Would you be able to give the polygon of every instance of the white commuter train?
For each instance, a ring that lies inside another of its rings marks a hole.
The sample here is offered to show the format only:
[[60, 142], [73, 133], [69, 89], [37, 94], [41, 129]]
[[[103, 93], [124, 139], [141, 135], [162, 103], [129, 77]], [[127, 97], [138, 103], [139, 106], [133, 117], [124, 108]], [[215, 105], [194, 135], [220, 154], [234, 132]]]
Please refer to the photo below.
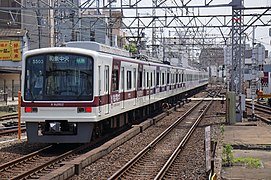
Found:
[[[84, 42], [74, 42], [67, 45], [76, 47], [57, 47], [37, 49], [26, 52], [23, 57], [22, 74], [22, 87], [21, 120], [26, 123], [28, 141], [31, 143], [85, 143], [90, 142], [92, 138], [99, 136], [106, 132], [111, 131], [123, 126], [130, 125], [132, 121], [142, 116], [148, 116], [157, 109], [161, 109], [162, 103], [173, 103], [184, 97], [184, 95], [196, 89], [204, 88], [208, 83], [208, 72], [190, 69], [186, 69], [156, 62], [144, 61], [124, 56], [121, 51], [114, 52], [120, 55], [111, 54], [117, 49], [107, 47], [98, 43]], [[111, 53], [102, 52], [107, 48]]]

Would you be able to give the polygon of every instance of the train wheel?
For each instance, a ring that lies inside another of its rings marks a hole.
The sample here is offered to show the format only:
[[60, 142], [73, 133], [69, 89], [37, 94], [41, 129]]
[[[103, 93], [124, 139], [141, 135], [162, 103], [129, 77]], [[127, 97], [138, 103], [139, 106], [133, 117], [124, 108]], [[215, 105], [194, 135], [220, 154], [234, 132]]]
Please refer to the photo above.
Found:
[[94, 139], [98, 138], [102, 136], [102, 129], [101, 124], [96, 124], [93, 130], [93, 137], [92, 135], [93, 139]]

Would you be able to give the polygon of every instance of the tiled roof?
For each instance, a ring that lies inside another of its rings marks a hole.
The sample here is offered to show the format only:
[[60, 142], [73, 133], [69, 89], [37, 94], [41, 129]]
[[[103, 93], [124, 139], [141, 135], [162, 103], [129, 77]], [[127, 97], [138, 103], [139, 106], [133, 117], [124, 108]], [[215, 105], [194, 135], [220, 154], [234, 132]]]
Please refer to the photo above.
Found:
[[24, 36], [27, 32], [26, 30], [18, 29], [0, 29], [0, 37], [20, 37]]

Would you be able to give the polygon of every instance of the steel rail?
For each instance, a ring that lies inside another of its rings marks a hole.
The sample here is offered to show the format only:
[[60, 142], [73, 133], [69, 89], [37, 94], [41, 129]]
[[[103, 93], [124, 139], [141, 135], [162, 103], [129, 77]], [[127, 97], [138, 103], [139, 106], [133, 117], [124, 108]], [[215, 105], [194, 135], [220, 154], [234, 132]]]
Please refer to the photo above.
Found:
[[[81, 152], [88, 151], [88, 149], [92, 148], [97, 145], [106, 140], [110, 137], [115, 136], [115, 135], [120, 132], [114, 132], [108, 136], [102, 137], [104, 138], [97, 139], [90, 143], [81, 145], [81, 146], [72, 149], [67, 151], [60, 155], [55, 157], [55, 158], [50, 160], [46, 160], [46, 162], [38, 166], [24, 172], [22, 172], [15, 177], [11, 177], [8, 179], [26, 179], [30, 177], [36, 173], [42, 172], [46, 167], [51, 166], [49, 167], [55, 166], [68, 159], [70, 159], [77, 156]], [[7, 170], [13, 166], [16, 166], [16, 164], [27, 162], [28, 159], [34, 159], [31, 157], [36, 156], [40, 156], [38, 155], [44, 152], [41, 152], [47, 150], [53, 146], [53, 145], [48, 146], [48, 147], [35, 152], [23, 157], [17, 159], [0, 166], [0, 172], [2, 172], [5, 170]]]
[[17, 164], [25, 161], [31, 158], [32, 158], [37, 155], [43, 151], [48, 149], [52, 147], [52, 145], [50, 145], [46, 147], [32, 153], [27, 155], [14, 160], [6, 163], [2, 165], [0, 165], [0, 172], [3, 172], [4, 171], [12, 166], [16, 165]]
[[187, 111], [184, 115], [179, 118], [170, 126], [155, 139], [147, 146], [141, 151], [133, 158], [120, 169], [116, 172], [109, 178], [110, 180], [114, 179], [118, 179], [123, 174], [132, 166], [143, 156], [148, 152], [161, 140], [175, 127], [186, 117], [197, 107], [204, 101], [202, 100], [199, 102]]
[[[270, 114], [271, 112], [271, 108], [269, 107], [257, 104], [253, 105], [255, 106], [255, 110], [266, 113], [266, 114]], [[251, 104], [247, 103], [246, 102], [246, 106], [251, 108], [253, 106]]]
[[71, 150], [67, 152], [58, 156], [50, 161], [47, 162], [39, 166], [33, 168], [25, 172], [20, 174], [15, 177], [11, 178], [11, 180], [19, 180], [24, 178], [28, 176], [30, 176], [36, 172], [37, 172], [50, 165], [53, 165], [59, 161], [60, 161], [65, 158], [69, 156], [72, 156], [73, 153], [75, 153], [75, 150]]
[[261, 116], [257, 114], [255, 114], [255, 117], [258, 118], [268, 124], [271, 124], [271, 120]]
[[[255, 104], [255, 110], [261, 112], [265, 114], [269, 114], [270, 116], [271, 108], [269, 107], [257, 104]], [[264, 122], [268, 124], [271, 124], [271, 120], [265, 117], [258, 115], [260, 114], [255, 114], [255, 117], [258, 118]], [[246, 103], [246, 107], [252, 108], [252, 104], [250, 103]]]
[[13, 119], [18, 118], [18, 113], [14, 113], [16, 114], [11, 114], [0, 116], [0, 121], [3, 121]]
[[[4, 135], [13, 133], [17, 133], [18, 132], [18, 128], [16, 126], [16, 129], [3, 130], [2, 128], [0, 131], [0, 135]], [[26, 128], [22, 126], [21, 130], [22, 132], [26, 131]]]
[[202, 118], [206, 113], [210, 107], [213, 102], [213, 100], [211, 100], [204, 110], [197, 119], [193, 125], [189, 130], [188, 132], [182, 140], [178, 146], [168, 160], [164, 165], [160, 171], [159, 172], [154, 179], [157, 180], [162, 180], [167, 171], [178, 156], [179, 154], [182, 150], [186, 143], [189, 139], [197, 127], [200, 122]]

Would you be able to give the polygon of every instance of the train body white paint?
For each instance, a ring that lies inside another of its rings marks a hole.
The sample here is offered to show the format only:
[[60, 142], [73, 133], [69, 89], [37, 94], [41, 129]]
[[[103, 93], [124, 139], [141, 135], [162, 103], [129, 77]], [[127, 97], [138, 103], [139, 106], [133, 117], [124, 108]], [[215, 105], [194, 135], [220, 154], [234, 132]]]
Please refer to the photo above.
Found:
[[114, 129], [131, 123], [131, 119], [135, 118], [136, 114], [140, 113], [142, 116], [146, 116], [163, 102], [167, 102], [173, 98], [197, 88], [208, 85], [208, 72], [182, 68], [156, 62], [144, 61], [127, 57], [109, 54], [95, 51], [84, 48], [68, 47], [55, 47], [53, 48], [46, 48], [28, 51], [23, 55], [22, 88], [22, 98], [21, 117], [22, 121], [26, 123], [28, 141], [32, 143], [40, 142], [45, 143], [84, 143], [88, 142], [95, 136], [99, 136], [105, 131]]

